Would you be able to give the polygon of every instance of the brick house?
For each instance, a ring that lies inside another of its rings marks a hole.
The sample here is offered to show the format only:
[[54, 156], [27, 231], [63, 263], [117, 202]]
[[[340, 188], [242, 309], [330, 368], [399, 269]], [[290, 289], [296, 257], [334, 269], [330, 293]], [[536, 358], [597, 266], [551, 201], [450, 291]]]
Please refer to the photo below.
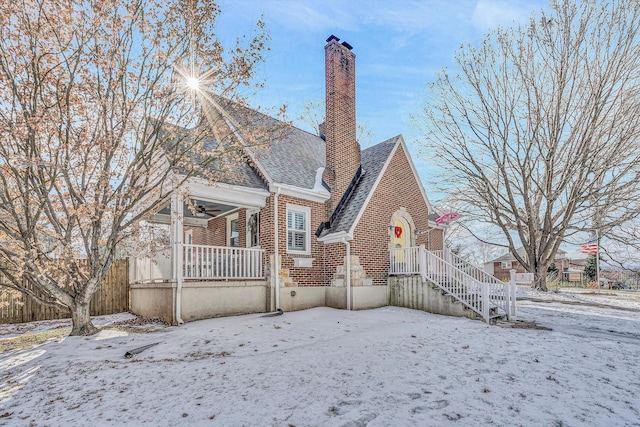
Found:
[[[292, 127], [282, 137], [270, 142], [268, 149], [246, 149], [246, 161], [238, 161], [232, 176], [213, 184], [195, 178], [188, 182], [188, 196], [196, 211], [189, 209], [183, 192], [175, 192], [171, 205], [148, 218], [148, 223], [165, 224], [169, 230], [171, 245], [163, 255], [132, 257], [131, 307], [134, 313], [147, 316], [159, 316], [173, 323], [217, 316], [272, 311], [279, 308], [288, 311], [320, 306], [354, 309], [381, 307], [389, 304], [390, 249], [401, 250], [422, 245], [434, 250], [443, 250], [443, 229], [433, 222], [433, 211], [403, 137], [398, 135], [362, 151], [356, 139], [355, 81], [355, 56], [349, 44], [332, 35], [325, 46], [326, 117], [319, 136]], [[215, 98], [216, 104], [231, 130], [242, 138], [242, 127], [237, 125], [247, 118], [258, 114], [222, 98]], [[408, 262], [402, 255], [394, 261]]]
[[[516, 259], [513, 254], [510, 252], [499, 257], [484, 264], [484, 271], [503, 281], [510, 281], [510, 272], [513, 268], [518, 273], [526, 273], [527, 271]], [[562, 250], [558, 250], [554, 263], [558, 271], [558, 279], [571, 282], [581, 282], [584, 266], [581, 270], [575, 260], [571, 260], [566, 256], [566, 252]], [[526, 252], [522, 246], [516, 250], [521, 257], [526, 257]]]

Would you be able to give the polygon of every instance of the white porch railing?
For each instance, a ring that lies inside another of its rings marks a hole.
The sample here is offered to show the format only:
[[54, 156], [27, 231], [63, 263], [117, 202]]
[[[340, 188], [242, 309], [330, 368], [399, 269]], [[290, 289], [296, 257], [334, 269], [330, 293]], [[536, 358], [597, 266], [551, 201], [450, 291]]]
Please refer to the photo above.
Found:
[[263, 249], [258, 249], [185, 244], [183, 247], [183, 278], [188, 279], [260, 279], [264, 277], [263, 272]]
[[420, 247], [410, 247], [408, 248], [404, 248], [390, 249], [390, 275], [414, 275], [421, 274], [421, 271], [424, 271], [424, 265], [421, 266], [422, 259], [420, 249]]
[[420, 274], [424, 279], [428, 279], [441, 289], [461, 302], [482, 316], [487, 323], [491, 318], [505, 315], [509, 317], [515, 316], [516, 296], [514, 283], [506, 283], [499, 280], [454, 254], [449, 251], [426, 251], [423, 246], [410, 248], [390, 250], [390, 275], [403, 275]]
[[169, 251], [162, 251], [152, 255], [142, 256], [132, 256], [130, 259], [130, 281], [133, 283], [139, 283], [161, 281], [159, 282], [171, 280], [171, 257]]

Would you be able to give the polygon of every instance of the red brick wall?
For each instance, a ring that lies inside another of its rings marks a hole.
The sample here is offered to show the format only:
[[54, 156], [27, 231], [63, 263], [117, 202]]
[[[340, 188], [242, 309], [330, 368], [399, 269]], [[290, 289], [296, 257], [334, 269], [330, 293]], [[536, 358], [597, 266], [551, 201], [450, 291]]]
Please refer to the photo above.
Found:
[[512, 268], [502, 269], [502, 262], [494, 262], [494, 277], [500, 280], [506, 281], [510, 280], [510, 270], [515, 269], [517, 273], [527, 273], [526, 269], [517, 261], [512, 261]]
[[431, 229], [427, 235], [428, 240], [430, 237], [431, 242], [427, 241], [425, 244], [425, 248], [428, 250], [442, 250], [443, 246], [444, 237], [442, 229], [437, 229], [433, 228], [435, 229]]
[[[208, 225], [206, 228], [202, 227], [194, 227], [184, 226], [185, 231], [191, 229], [193, 236], [193, 243], [197, 245], [227, 246], [227, 220], [228, 216], [234, 214], [232, 211], [230, 214], [213, 218], [208, 221]], [[239, 240], [240, 247], [246, 247], [246, 209], [241, 209], [234, 212], [238, 214]]]
[[186, 226], [184, 227], [185, 231], [191, 230], [193, 235], [193, 244], [198, 245], [226, 246], [226, 219], [220, 218], [214, 218], [208, 221], [208, 225], [206, 228], [202, 227], [192, 227]]
[[[352, 244], [352, 254], [360, 256], [360, 262], [369, 277], [373, 279], [373, 285], [386, 285], [389, 267], [389, 255], [388, 251], [392, 236], [389, 227], [393, 215], [400, 207], [404, 207], [414, 222], [416, 228], [421, 232], [414, 240], [414, 245], [427, 244], [427, 233], [423, 233], [428, 229], [428, 208], [420, 190], [419, 185], [414, 178], [410, 164], [401, 146], [396, 151], [359, 223], [356, 227]], [[441, 249], [437, 246], [438, 232], [432, 232], [432, 250]]]
[[[279, 253], [281, 260], [281, 269], [289, 271], [289, 278], [284, 281], [286, 286], [321, 286], [327, 283], [324, 257], [325, 247], [317, 241], [314, 233], [318, 225], [325, 220], [325, 207], [323, 203], [315, 203], [280, 194], [278, 198], [278, 208], [279, 214], [278, 231]], [[287, 204], [311, 208], [310, 228], [311, 248], [311, 255], [287, 254], [287, 224], [286, 220]], [[260, 211], [260, 247], [265, 250], [265, 268], [268, 264], [270, 255], [275, 254], [274, 245], [274, 194], [267, 198], [266, 206]], [[294, 267], [294, 258], [315, 258], [311, 268], [301, 267]]]
[[361, 163], [361, 154], [360, 147], [356, 140], [355, 80], [355, 55], [351, 50], [334, 39], [325, 46], [326, 119], [325, 126], [326, 148], [326, 168], [323, 178], [331, 189], [331, 198], [327, 205], [328, 211], [332, 211], [344, 193]]

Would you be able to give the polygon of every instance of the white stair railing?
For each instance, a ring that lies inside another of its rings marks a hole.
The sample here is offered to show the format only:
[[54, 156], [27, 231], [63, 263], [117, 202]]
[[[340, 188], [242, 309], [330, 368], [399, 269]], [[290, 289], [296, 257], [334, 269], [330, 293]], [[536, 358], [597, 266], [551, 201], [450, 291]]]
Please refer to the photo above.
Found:
[[474, 265], [468, 262], [468, 261], [449, 250], [433, 252], [440, 256], [458, 268], [464, 271], [479, 281], [485, 283], [503, 284], [504, 282], [500, 280]]
[[263, 279], [263, 249], [257, 249], [215, 246], [185, 244], [183, 258], [183, 277], [186, 279]]
[[419, 247], [390, 249], [390, 275], [407, 275], [420, 274], [424, 279], [428, 279], [441, 289], [479, 314], [488, 322], [490, 318], [506, 315], [510, 317], [515, 315], [515, 285], [511, 283], [506, 283], [499, 280], [447, 250], [443, 251], [426, 251], [423, 245]]
[[489, 305], [482, 302], [488, 299], [484, 288], [482, 284], [466, 273], [432, 252], [426, 252], [426, 278], [435, 284], [445, 292], [464, 304], [469, 308], [481, 315], [485, 321], [489, 321]]
[[[505, 315], [510, 318], [515, 315], [515, 300], [516, 296], [514, 284], [501, 281], [448, 250], [443, 251], [432, 251], [433, 256], [440, 259], [451, 266], [455, 271], [459, 271], [472, 278], [478, 288], [477, 293], [484, 296], [483, 300], [489, 303], [481, 306], [481, 310], [486, 310], [493, 309], [494, 313], [481, 313], [484, 319], [488, 320], [485, 314], [490, 317], [494, 317]], [[436, 283], [439, 287], [442, 283]]]
[[516, 292], [515, 281], [505, 282], [500, 280], [469, 262], [463, 258], [447, 250], [449, 258], [454, 266], [461, 269], [473, 277], [480, 282], [487, 285], [489, 289], [489, 296], [491, 304], [497, 307], [505, 314], [509, 317], [515, 317]]

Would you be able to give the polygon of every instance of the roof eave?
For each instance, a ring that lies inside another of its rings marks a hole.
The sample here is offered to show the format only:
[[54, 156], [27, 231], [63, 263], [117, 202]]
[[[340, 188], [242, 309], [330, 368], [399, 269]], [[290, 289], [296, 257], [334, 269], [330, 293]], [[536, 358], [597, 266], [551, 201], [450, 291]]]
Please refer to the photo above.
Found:
[[340, 232], [330, 233], [324, 236], [318, 238], [318, 241], [325, 244], [342, 243], [353, 240], [353, 234], [345, 231], [338, 231]]
[[307, 189], [286, 184], [278, 183], [273, 182], [269, 186], [269, 192], [276, 193], [279, 189], [279, 194], [285, 195], [317, 203], [325, 203], [330, 197], [330, 193], [325, 190], [321, 190]]

